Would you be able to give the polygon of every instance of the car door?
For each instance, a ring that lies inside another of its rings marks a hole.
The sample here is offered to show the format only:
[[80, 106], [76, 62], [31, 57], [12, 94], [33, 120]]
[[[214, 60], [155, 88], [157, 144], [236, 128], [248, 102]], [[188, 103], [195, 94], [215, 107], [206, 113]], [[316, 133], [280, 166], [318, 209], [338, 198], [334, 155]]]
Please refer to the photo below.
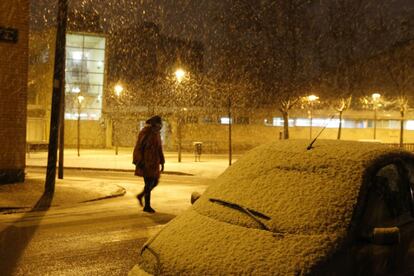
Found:
[[362, 219], [359, 226], [359, 239], [353, 248], [353, 255], [356, 272], [357, 275], [414, 275], [414, 266], [412, 263], [414, 256], [414, 218], [413, 201], [414, 163], [400, 160], [395, 160], [377, 170], [373, 178], [373, 182], [369, 190], [367, 195]]

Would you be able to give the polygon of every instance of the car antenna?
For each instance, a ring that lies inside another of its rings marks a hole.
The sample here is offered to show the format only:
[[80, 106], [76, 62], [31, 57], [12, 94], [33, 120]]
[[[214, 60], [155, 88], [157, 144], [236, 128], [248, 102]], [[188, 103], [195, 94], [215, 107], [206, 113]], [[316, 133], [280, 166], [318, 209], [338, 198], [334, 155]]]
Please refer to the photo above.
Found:
[[320, 135], [326, 128], [330, 122], [335, 116], [335, 113], [334, 116], [333, 114], [325, 125], [320, 131], [317, 135], [308, 146], [307, 149], [307, 150], [311, 150], [313, 147], [313, 145], [316, 141]]

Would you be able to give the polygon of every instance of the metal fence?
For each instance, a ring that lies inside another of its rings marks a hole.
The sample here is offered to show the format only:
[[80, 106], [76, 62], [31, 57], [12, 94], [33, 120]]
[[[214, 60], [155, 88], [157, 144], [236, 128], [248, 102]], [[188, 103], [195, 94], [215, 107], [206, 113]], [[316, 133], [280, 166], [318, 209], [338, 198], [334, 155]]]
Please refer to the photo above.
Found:
[[[414, 152], [414, 143], [404, 143], [402, 146], [402, 148], [408, 151], [410, 151]], [[400, 144], [398, 143], [384, 143], [387, 145], [391, 147], [398, 148], [400, 148]]]

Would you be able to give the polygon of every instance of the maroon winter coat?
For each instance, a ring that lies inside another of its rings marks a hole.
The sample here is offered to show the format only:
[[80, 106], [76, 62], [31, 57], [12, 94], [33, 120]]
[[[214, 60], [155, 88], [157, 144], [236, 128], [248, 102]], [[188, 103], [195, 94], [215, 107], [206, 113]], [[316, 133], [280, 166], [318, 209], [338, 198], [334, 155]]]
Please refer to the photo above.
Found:
[[[135, 175], [139, 176], [150, 177], [160, 177], [160, 165], [165, 163], [160, 134], [159, 130], [154, 127], [150, 126], [145, 126], [140, 132], [138, 136], [133, 155], [133, 162], [136, 166], [135, 171]], [[144, 164], [143, 168], [139, 168], [138, 164], [142, 163], [142, 160]]]

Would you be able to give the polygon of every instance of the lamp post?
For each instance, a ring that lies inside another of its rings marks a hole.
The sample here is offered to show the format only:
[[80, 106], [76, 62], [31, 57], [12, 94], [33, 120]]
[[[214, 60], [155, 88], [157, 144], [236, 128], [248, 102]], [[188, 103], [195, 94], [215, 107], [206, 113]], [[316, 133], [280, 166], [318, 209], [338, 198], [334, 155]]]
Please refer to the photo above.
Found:
[[379, 105], [379, 101], [381, 96], [379, 93], [374, 93], [370, 96], [372, 96], [372, 100], [374, 113], [374, 122], [373, 129], [374, 127], [373, 139], [376, 140], [377, 121], [377, 109]]
[[[178, 113], [177, 129], [178, 151], [178, 162], [181, 162], [182, 142], [182, 125], [184, 121], [182, 113], [182, 111], [186, 111], [186, 108], [184, 108]], [[186, 75], [186, 71], [185, 70], [181, 68], [177, 68], [175, 72], [174, 73], [177, 83], [180, 85]]]
[[314, 95], [310, 95], [306, 97], [306, 98], [309, 104], [309, 109], [310, 125], [310, 140], [312, 140], [312, 128], [313, 112], [313, 104], [317, 99], [318, 101], [319, 97]]
[[[117, 125], [117, 121], [115, 117], [114, 118], [113, 125], [115, 149], [115, 154], [118, 155], [118, 138], [116, 130]], [[119, 105], [118, 100], [119, 102], [119, 97], [120, 97], [124, 89], [122, 85], [121, 84], [117, 84], [116, 86], [115, 84], [114, 91], [117, 98], [117, 106]], [[117, 110], [117, 114], [119, 111], [119, 107]]]
[[84, 96], [80, 95], [79, 94], [77, 98], [78, 108], [77, 125], [77, 152], [78, 158], [80, 155], [80, 128], [81, 110], [81, 106], [83, 99], [84, 101]]
[[56, 167], [58, 142], [58, 132], [60, 124], [59, 119], [61, 117], [60, 113], [63, 112], [62, 107], [62, 100], [61, 98], [64, 93], [65, 67], [65, 55], [66, 31], [68, 8], [68, 0], [59, 0], [58, 3], [57, 29], [55, 47], [55, 58], [53, 74], [53, 87], [50, 122], [47, 169], [45, 183], [45, 193], [49, 194], [53, 194], [55, 190]]
[[228, 130], [229, 154], [229, 166], [233, 165], [232, 164], [232, 112], [231, 114], [232, 103], [230, 95], [229, 94], [228, 101], [228, 113], [229, 121]]

